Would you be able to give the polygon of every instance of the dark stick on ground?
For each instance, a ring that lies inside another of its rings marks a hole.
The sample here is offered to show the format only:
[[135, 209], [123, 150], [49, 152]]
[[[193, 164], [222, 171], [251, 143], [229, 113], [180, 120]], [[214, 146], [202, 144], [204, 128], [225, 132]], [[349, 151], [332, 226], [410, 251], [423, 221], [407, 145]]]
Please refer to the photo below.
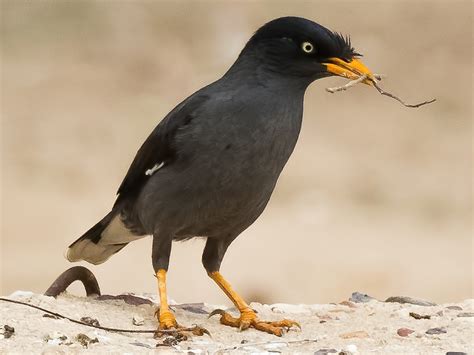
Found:
[[[91, 271], [84, 267], [80, 266], [76, 266], [69, 269], [62, 273], [51, 285], [44, 294], [47, 296], [56, 297], [67, 289], [68, 286], [75, 281], [81, 281], [85, 288], [87, 296], [99, 296], [101, 295], [99, 286], [97, 280]], [[66, 319], [74, 323], [83, 325], [112, 332], [133, 333], [153, 333], [157, 335], [176, 334], [176, 329], [162, 330], [146, 330], [124, 329], [100, 326], [97, 321], [97, 324], [74, 319], [29, 303], [9, 299], [0, 297], [0, 301], [13, 303], [33, 308], [54, 316], [57, 318]], [[210, 334], [208, 331], [196, 325], [192, 327], [186, 328], [180, 328], [181, 331], [188, 331], [197, 335]]]
[[87, 296], [91, 296], [95, 295], [99, 296], [101, 295], [99, 285], [96, 278], [91, 271], [86, 268], [82, 266], [76, 266], [71, 268], [70, 268], [61, 274], [51, 285], [44, 294], [47, 296], [57, 297], [60, 294], [66, 290], [69, 285], [76, 281], [81, 281], [84, 285]]
[[[125, 329], [115, 328], [100, 326], [88, 323], [74, 319], [52, 311], [46, 309], [41, 307], [24, 302], [14, 300], [6, 298], [0, 297], [0, 301], [18, 304], [36, 309], [55, 316], [59, 318], [66, 319], [74, 323], [90, 327], [108, 331], [112, 332], [129, 333], [143, 333], [166, 334], [175, 334], [177, 329], [161, 330], [147, 330]], [[181, 331], [187, 331], [192, 332], [199, 331], [202, 329], [196, 325], [188, 328], [180, 328]]]

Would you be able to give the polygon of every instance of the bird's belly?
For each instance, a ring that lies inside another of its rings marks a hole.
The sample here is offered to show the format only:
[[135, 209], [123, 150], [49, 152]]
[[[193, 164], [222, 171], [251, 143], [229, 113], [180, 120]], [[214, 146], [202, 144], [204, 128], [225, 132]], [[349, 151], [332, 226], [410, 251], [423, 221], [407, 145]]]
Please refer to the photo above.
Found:
[[[220, 234], [235, 231], [241, 231], [248, 227], [263, 211], [272, 193], [277, 179], [272, 177], [263, 178], [251, 173], [242, 173], [237, 176], [231, 176], [232, 172], [228, 175], [217, 176], [210, 174], [203, 178], [187, 191], [183, 204], [187, 206], [187, 215], [182, 218], [184, 222], [178, 234], [207, 236]], [[195, 217], [190, 219], [190, 214]]]
[[218, 236], [224, 234], [241, 232], [254, 222], [263, 211], [272, 193], [279, 174], [263, 174], [262, 171], [248, 164], [236, 169], [238, 164], [235, 160], [234, 164], [225, 169], [222, 164], [214, 167], [209, 162], [198, 165], [190, 164], [185, 171], [172, 169], [156, 174], [145, 187], [138, 202], [142, 207], [137, 210], [144, 211], [140, 219], [145, 228], [150, 233], [163, 228], [175, 230], [175, 239], [183, 239], [195, 236]]

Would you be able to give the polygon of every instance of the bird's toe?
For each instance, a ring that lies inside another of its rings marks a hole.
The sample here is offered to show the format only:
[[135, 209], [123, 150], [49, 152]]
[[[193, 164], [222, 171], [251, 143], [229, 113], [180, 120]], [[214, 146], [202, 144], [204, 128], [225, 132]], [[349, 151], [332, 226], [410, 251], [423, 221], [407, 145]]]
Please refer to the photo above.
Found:
[[163, 312], [161, 312], [157, 311], [156, 314], [158, 318], [159, 323], [159, 327], [158, 330], [163, 330], [176, 329], [179, 327], [175, 317], [173, 313], [169, 311]]
[[287, 331], [294, 327], [301, 328], [298, 322], [287, 319], [276, 321], [263, 321], [259, 319], [254, 311], [250, 310], [245, 310], [241, 312], [241, 316], [238, 318], [234, 317], [228, 313], [220, 309], [216, 309], [210, 313], [209, 317], [216, 315], [221, 315], [220, 322], [221, 324], [238, 328], [241, 331], [251, 328], [278, 336], [282, 336]]
[[301, 327], [299, 323], [295, 321], [287, 319], [284, 319], [279, 321], [266, 322], [268, 323], [272, 325], [272, 326], [284, 328], [288, 329], [288, 330], [295, 327], [300, 329], [301, 331]]

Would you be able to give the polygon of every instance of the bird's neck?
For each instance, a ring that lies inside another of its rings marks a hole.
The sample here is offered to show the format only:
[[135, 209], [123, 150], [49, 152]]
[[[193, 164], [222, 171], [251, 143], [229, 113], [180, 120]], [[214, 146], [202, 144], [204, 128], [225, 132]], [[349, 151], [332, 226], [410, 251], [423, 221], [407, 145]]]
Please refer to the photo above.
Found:
[[236, 61], [224, 75], [223, 78], [230, 81], [256, 85], [260, 87], [265, 87], [272, 91], [277, 91], [284, 90], [297, 94], [303, 95], [309, 85], [314, 79], [291, 75], [281, 70], [276, 64], [265, 62], [257, 52], [239, 56]]

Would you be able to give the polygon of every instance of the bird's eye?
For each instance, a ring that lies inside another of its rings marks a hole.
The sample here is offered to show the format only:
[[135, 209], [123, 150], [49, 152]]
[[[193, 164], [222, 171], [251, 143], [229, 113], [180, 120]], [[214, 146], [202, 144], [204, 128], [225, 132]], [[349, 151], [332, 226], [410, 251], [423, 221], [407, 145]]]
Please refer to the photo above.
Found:
[[314, 52], [314, 47], [312, 43], [308, 42], [303, 42], [301, 46], [301, 47], [304, 52], [309, 54]]

